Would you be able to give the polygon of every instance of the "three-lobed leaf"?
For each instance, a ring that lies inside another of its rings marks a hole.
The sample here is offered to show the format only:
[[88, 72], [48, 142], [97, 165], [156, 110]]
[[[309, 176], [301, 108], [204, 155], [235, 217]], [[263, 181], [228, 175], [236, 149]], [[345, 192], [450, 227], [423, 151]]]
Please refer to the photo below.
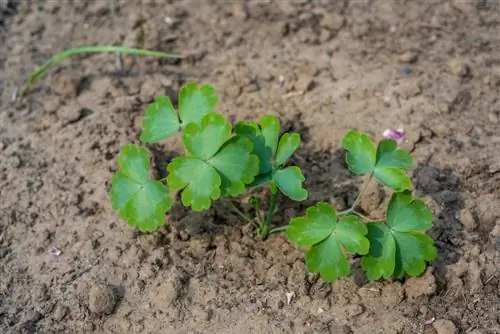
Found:
[[193, 82], [185, 85], [179, 90], [179, 109], [177, 114], [169, 98], [166, 96], [157, 97], [154, 102], [149, 105], [145, 112], [142, 124], [142, 132], [140, 136], [141, 141], [147, 143], [154, 143], [163, 140], [167, 138], [179, 130], [183, 126], [194, 124], [199, 125], [204, 116], [214, 111], [218, 101], [218, 96], [213, 87], [207, 84], [200, 87]]
[[293, 200], [300, 201], [307, 199], [308, 193], [303, 187], [304, 176], [299, 168], [295, 166], [280, 168], [300, 146], [300, 135], [297, 133], [286, 133], [279, 137], [280, 125], [278, 118], [272, 114], [262, 117], [260, 126], [254, 122], [238, 122], [235, 127], [237, 135], [250, 139], [254, 146], [254, 153], [259, 157], [259, 173], [248, 187], [256, 187], [267, 183], [271, 183], [279, 188], [283, 194]]
[[368, 238], [370, 242], [370, 252], [362, 259], [362, 266], [365, 270], [369, 279], [376, 280], [380, 278], [401, 277], [406, 273], [411, 276], [419, 276], [425, 271], [426, 263], [435, 259], [438, 254], [433, 241], [426, 233], [432, 226], [432, 214], [421, 200], [414, 200], [410, 191], [404, 191], [392, 195], [387, 212], [387, 223], [368, 223]]
[[194, 81], [185, 85], [180, 89], [179, 96], [179, 115], [182, 123], [186, 125], [192, 123], [199, 125], [206, 114], [216, 111], [215, 108], [219, 102], [219, 98], [213, 86], [206, 84], [199, 87]]
[[155, 103], [151, 103], [146, 109], [142, 124], [143, 130], [140, 136], [140, 141], [147, 143], [154, 143], [163, 140], [167, 138], [179, 130], [180, 124], [177, 114], [175, 111], [169, 98], [165, 96], [156, 98]]
[[244, 137], [232, 136], [232, 127], [222, 115], [215, 113], [207, 113], [199, 124], [190, 123], [183, 130], [183, 143], [190, 156], [174, 158], [167, 168], [169, 172], [167, 179], [172, 189], [182, 191], [181, 199], [184, 206], [191, 206], [194, 211], [201, 211], [208, 209], [213, 201], [224, 195], [236, 196], [245, 191], [245, 185], [253, 182], [259, 171], [259, 158], [253, 154], [253, 146], [252, 141]]
[[259, 171], [259, 160], [257, 156], [252, 153], [253, 144], [249, 139], [242, 137], [235, 137], [226, 143], [216, 155], [207, 162], [216, 169], [220, 176], [222, 181], [221, 186], [222, 194], [228, 194], [232, 196], [237, 196], [245, 191], [245, 185], [252, 183]]
[[388, 139], [380, 141], [377, 148], [366, 134], [353, 130], [348, 132], [343, 141], [343, 147], [347, 152], [346, 161], [350, 170], [355, 174], [359, 175], [361, 174], [372, 173], [379, 182], [397, 191], [407, 190], [411, 188], [411, 181], [405, 170], [414, 167], [411, 156], [406, 152], [397, 147], [397, 143], [393, 140]]
[[183, 130], [182, 137], [184, 146], [189, 153], [190, 154], [202, 160], [206, 160], [214, 156], [224, 143], [231, 138], [232, 127], [221, 114], [213, 113], [208, 113], [203, 118], [200, 125], [193, 123], [188, 124]]
[[130, 225], [135, 226], [142, 231], [154, 231], [165, 222], [165, 213], [170, 209], [172, 202], [168, 189], [159, 181], [149, 179], [150, 161], [150, 157], [148, 151], [135, 145], [129, 144], [122, 149], [118, 158], [119, 169], [112, 179], [110, 195], [113, 209], [117, 210], [121, 219], [126, 220]]
[[221, 187], [221, 178], [214, 167], [195, 157], [187, 156], [183, 157], [175, 157], [167, 167], [168, 173], [167, 180], [171, 188], [176, 191], [182, 190], [181, 199], [184, 206], [190, 206], [195, 211], [202, 211], [210, 208], [212, 201], [218, 199], [221, 194], [220, 185]]
[[350, 264], [346, 253], [366, 254], [369, 249], [369, 240], [364, 236], [368, 233], [365, 225], [361, 224], [355, 216], [346, 216], [338, 222], [335, 210], [329, 204], [321, 202], [307, 209], [305, 216], [292, 219], [286, 233], [289, 240], [301, 247], [306, 247], [310, 249], [305, 254], [306, 265], [311, 272], [319, 272], [322, 278], [326, 281], [330, 282], [342, 277], [347, 277], [350, 273]]

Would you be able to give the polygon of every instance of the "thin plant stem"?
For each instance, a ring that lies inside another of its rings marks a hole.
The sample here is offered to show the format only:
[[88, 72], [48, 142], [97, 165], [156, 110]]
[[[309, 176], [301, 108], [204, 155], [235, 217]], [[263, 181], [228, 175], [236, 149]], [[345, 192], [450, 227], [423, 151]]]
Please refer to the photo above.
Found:
[[269, 230], [269, 234], [279, 233], [280, 232], [284, 231], [289, 228], [289, 225], [284, 225], [286, 226], [281, 226], [273, 228]]
[[368, 178], [365, 182], [361, 190], [356, 197], [354, 202], [350, 208], [349, 209], [338, 212], [337, 213], [338, 216], [343, 216], [354, 212], [356, 207], [361, 199], [362, 196], [366, 190], [372, 178], [373, 174], [370, 174]]
[[141, 49], [120, 46], [106, 45], [96, 45], [94, 46], [85, 46], [77, 47], [62, 51], [56, 54], [46, 62], [35, 70], [28, 78], [25, 84], [22, 86], [20, 94], [22, 98], [33, 84], [34, 85], [38, 78], [42, 76], [47, 71], [61, 62], [65, 59], [79, 54], [90, 53], [115, 53], [128, 55], [145, 56], [160, 58], [183, 58], [183, 56], [156, 51]]
[[363, 186], [361, 190], [358, 194], [352, 206], [351, 207], [351, 211], [355, 210], [356, 206], [358, 205], [360, 201], [362, 196], [367, 189], [370, 182], [372, 178], [373, 174], [371, 173]]
[[254, 226], [254, 227], [259, 228], [258, 224], [244, 213], [236, 207], [236, 206], [232, 201], [228, 201], [229, 205], [230, 205], [232, 210], [236, 213], [243, 219]]
[[273, 217], [277, 210], [277, 206], [278, 192], [276, 191], [272, 191], [271, 193], [270, 204], [266, 215], [266, 219], [262, 227], [261, 234], [264, 239], [269, 235], [269, 229], [272, 223], [272, 221]]

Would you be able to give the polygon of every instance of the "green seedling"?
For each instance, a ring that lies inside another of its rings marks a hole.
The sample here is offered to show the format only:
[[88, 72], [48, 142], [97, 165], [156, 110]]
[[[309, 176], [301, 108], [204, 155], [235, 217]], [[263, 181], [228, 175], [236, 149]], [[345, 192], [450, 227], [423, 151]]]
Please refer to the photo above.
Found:
[[[295, 201], [304, 201], [309, 195], [303, 184], [305, 179], [299, 167], [287, 164], [300, 145], [300, 134], [291, 132], [280, 134], [280, 122], [275, 115], [265, 115], [259, 122], [239, 121], [233, 126], [216, 109], [219, 99], [213, 87], [209, 85], [199, 86], [195, 83], [189, 83], [180, 88], [177, 111], [167, 97], [158, 97], [146, 110], [139, 139], [145, 144], [163, 141], [180, 131], [185, 155], [174, 158], [167, 165], [168, 175], [160, 180], [151, 179], [150, 153], [147, 148], [131, 144], [124, 146], [118, 157], [118, 170], [113, 178], [110, 194], [112, 206], [124, 221], [144, 232], [154, 231], [165, 223], [165, 215], [173, 205], [172, 192], [179, 192], [182, 205], [196, 211], [208, 210], [216, 200], [222, 200], [230, 205], [233, 211], [253, 226], [255, 233], [264, 239], [271, 234], [284, 231], [286, 236], [293, 244], [306, 249], [305, 262], [310, 272], [317, 273], [327, 282], [351, 275], [351, 256], [362, 256], [361, 265], [370, 280], [399, 278], [405, 275], [418, 276], [423, 273], [428, 262], [434, 260], [437, 254], [433, 241], [426, 233], [432, 227], [432, 215], [421, 200], [412, 199], [411, 180], [406, 170], [414, 167], [411, 155], [400, 149], [394, 139], [385, 139], [376, 144], [364, 133], [349, 130], [343, 141], [348, 167], [355, 175], [367, 175], [367, 182], [349, 209], [338, 212], [328, 203], [320, 202], [307, 209], [305, 216], [293, 218], [287, 226], [273, 226], [273, 217], [278, 210], [279, 196], [281, 194]], [[375, 180], [393, 192], [384, 221], [376, 221], [357, 209], [360, 199], [370, 180]], [[253, 218], [237, 206], [231, 199], [263, 187], [268, 190], [269, 201], [264, 212], [263, 198], [252, 194], [248, 200], [255, 214]]]
[[52, 57], [41, 66], [36, 69], [28, 78], [22, 87], [19, 96], [24, 97], [27, 92], [45, 72], [54, 67], [67, 58], [81, 54], [104, 53], [113, 53], [126, 55], [145, 56], [160, 58], [182, 58], [181, 56], [162, 52], [127, 47], [108, 45], [98, 45], [94, 46], [84, 46], [73, 48], [59, 52]]

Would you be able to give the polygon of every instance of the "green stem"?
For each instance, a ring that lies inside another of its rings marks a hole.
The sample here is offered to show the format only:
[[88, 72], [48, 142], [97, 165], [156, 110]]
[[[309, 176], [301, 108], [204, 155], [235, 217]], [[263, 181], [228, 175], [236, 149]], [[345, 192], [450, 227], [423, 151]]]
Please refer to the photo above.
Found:
[[271, 194], [270, 203], [269, 208], [267, 212], [266, 219], [262, 227], [261, 231], [261, 235], [263, 239], [267, 238], [269, 234], [269, 230], [272, 223], [272, 220], [274, 215], [277, 211], [277, 204], [278, 192], [276, 191], [272, 191]]
[[351, 207], [351, 212], [355, 210], [356, 206], [358, 205], [360, 201], [362, 196], [367, 189], [372, 178], [373, 174], [374, 173], [371, 173], [363, 186], [361, 190], [358, 194], [352, 206]]
[[281, 226], [273, 228], [269, 230], [269, 234], [280, 233], [278, 232], [284, 231], [289, 228], [289, 225], [284, 225], [286, 226]]
[[65, 59], [79, 54], [88, 53], [116, 53], [128, 55], [144, 56], [148, 56], [160, 58], [182, 58], [182, 56], [155, 51], [133, 48], [120, 46], [106, 45], [98, 45], [94, 46], [82, 46], [62, 51], [56, 54], [41, 66], [36, 69], [28, 78], [26, 82], [21, 89], [21, 97], [23, 97], [27, 91], [36, 81], [40, 77], [48, 70], [61, 62]]
[[354, 202], [350, 208], [342, 211], [337, 212], [337, 216], [342, 216], [346, 215], [350, 213], [356, 213], [355, 210], [356, 207], [359, 203], [363, 194], [366, 190], [372, 178], [373, 174], [370, 174], [368, 178], [365, 182], [361, 190], [356, 197]]
[[229, 204], [234, 212], [240, 216], [243, 219], [254, 226], [254, 227], [259, 228], [258, 224], [244, 213], [236, 207], [236, 206], [232, 201], [228, 201]]

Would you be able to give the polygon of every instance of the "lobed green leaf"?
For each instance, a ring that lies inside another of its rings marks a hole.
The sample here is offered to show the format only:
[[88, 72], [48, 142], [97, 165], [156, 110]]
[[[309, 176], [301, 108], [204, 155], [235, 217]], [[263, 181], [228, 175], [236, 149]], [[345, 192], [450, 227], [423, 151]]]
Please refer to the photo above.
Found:
[[304, 189], [303, 184], [305, 178], [302, 173], [299, 167], [295, 166], [290, 166], [283, 169], [278, 169], [274, 171], [273, 175], [273, 179], [280, 190], [282, 192], [288, 197], [293, 200], [298, 201], [302, 201], [308, 198], [308, 192]]
[[140, 136], [140, 141], [147, 143], [154, 143], [163, 140], [167, 138], [179, 130], [180, 124], [177, 114], [175, 111], [169, 98], [165, 96], [156, 98], [155, 102], [149, 105], [146, 110], [142, 125], [143, 130]]
[[425, 271], [426, 263], [435, 259], [438, 254], [432, 239], [424, 233], [432, 227], [432, 213], [427, 209], [421, 200], [413, 200], [410, 190], [392, 194], [387, 213], [387, 223], [368, 223], [368, 238], [370, 242], [370, 252], [362, 259], [362, 266], [365, 270], [369, 279], [376, 280], [380, 278], [401, 277], [406, 273], [411, 276], [419, 276]]
[[180, 89], [179, 96], [179, 115], [183, 125], [193, 123], [200, 126], [203, 117], [209, 113], [214, 112], [219, 100], [219, 98], [214, 88], [210, 85], [206, 84], [200, 87], [196, 83], [192, 82], [185, 85]]
[[345, 252], [364, 254], [368, 253], [370, 246], [368, 239], [364, 236], [368, 233], [365, 225], [359, 223], [357, 217], [353, 216], [347, 216], [337, 222], [336, 212], [329, 204], [321, 202], [307, 209], [305, 216], [293, 218], [290, 223], [289, 227], [285, 232], [290, 241], [296, 244], [300, 247], [305, 247], [309, 248], [305, 256], [306, 264], [308, 268], [311, 272], [319, 272], [322, 278], [326, 281], [333, 281], [341, 277], [347, 277], [350, 273], [350, 264]]
[[112, 206], [114, 210], [118, 211], [120, 218], [127, 221], [129, 225], [135, 226], [140, 230], [145, 232], [154, 231], [165, 222], [165, 213], [171, 208], [172, 202], [168, 189], [160, 182], [149, 178], [150, 163], [149, 161], [150, 157], [148, 151], [135, 145], [129, 144], [122, 149], [118, 158], [119, 169], [112, 179], [110, 194]]
[[273, 155], [275, 154], [278, 146], [279, 135], [280, 129], [280, 123], [277, 117], [273, 115], [267, 115], [261, 118], [261, 132], [265, 139], [265, 143], [270, 149]]
[[272, 162], [273, 155], [274, 153], [270, 147], [266, 145], [266, 141], [258, 125], [254, 122], [249, 122], [239, 121], [235, 126], [235, 131], [237, 135], [247, 138], [253, 143], [253, 152], [259, 159], [259, 174], [266, 174], [272, 171], [273, 167]]
[[379, 182], [397, 191], [402, 191], [411, 188], [411, 181], [405, 170], [414, 167], [411, 156], [406, 152], [397, 148], [397, 143], [393, 140], [381, 140], [377, 148], [367, 135], [358, 131], [350, 130], [343, 140], [343, 146], [347, 152], [346, 161], [350, 170], [355, 174], [359, 175], [361, 174], [372, 173]]
[[286, 133], [281, 136], [277, 150], [276, 157], [276, 165], [279, 166], [285, 163], [290, 157], [297, 150], [300, 145], [301, 141], [299, 133]]
[[211, 158], [216, 154], [223, 144], [231, 138], [231, 126], [222, 115], [215, 113], [208, 113], [203, 118], [200, 125], [193, 123], [188, 124], [183, 130], [182, 137], [185, 148], [190, 154], [202, 160], [206, 160]]
[[202, 211], [210, 208], [212, 200], [218, 199], [221, 194], [220, 185], [221, 187], [221, 178], [215, 169], [207, 163], [195, 157], [186, 156], [184, 157], [177, 157], [172, 160], [167, 167], [168, 173], [167, 180], [172, 190], [182, 190], [181, 199], [184, 206], [190, 206], [195, 211]]
[[259, 171], [259, 159], [256, 155], [252, 154], [253, 148], [253, 144], [249, 139], [242, 137], [235, 137], [226, 143], [216, 155], [207, 162], [216, 169], [221, 178], [221, 186], [222, 194], [228, 194], [232, 196], [237, 196], [245, 191], [245, 185], [252, 183]]

